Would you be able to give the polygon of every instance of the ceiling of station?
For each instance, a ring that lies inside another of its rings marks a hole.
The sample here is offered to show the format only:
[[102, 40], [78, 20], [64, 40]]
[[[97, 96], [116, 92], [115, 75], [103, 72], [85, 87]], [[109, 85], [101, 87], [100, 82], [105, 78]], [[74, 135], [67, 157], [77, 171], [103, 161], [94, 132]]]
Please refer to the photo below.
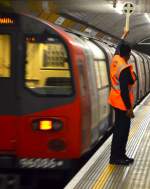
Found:
[[125, 23], [125, 14], [121, 14], [121, 12], [123, 5], [127, 2], [131, 2], [134, 6], [134, 11], [132, 15], [131, 13], [130, 20], [130, 32], [128, 37], [127, 40], [134, 44], [137, 43], [142, 40], [150, 37], [150, 0], [96, 0], [82, 0], [70, 1], [64, 0], [64, 6], [63, 4], [59, 5], [59, 11], [61, 8], [62, 12], [63, 12], [71, 16], [83, 21], [87, 23], [91, 26], [93, 26], [114, 36], [119, 37], [122, 35]]
[[[6, 6], [10, 6], [16, 10], [28, 12], [37, 16], [43, 18], [43, 14], [48, 15], [44, 18], [48, 18], [54, 12], [56, 12], [71, 19], [79, 20], [82, 23], [87, 24], [88, 27], [92, 27], [100, 31], [103, 31], [109, 34], [118, 38], [121, 37], [125, 23], [125, 14], [120, 14], [122, 8], [125, 2], [129, 2], [133, 3], [134, 7], [134, 11], [130, 18], [130, 32], [127, 39], [130, 42], [134, 44], [139, 42], [142, 40], [150, 37], [150, 0], [35, 0], [5, 0], [2, 4]], [[75, 29], [79, 28], [75, 24]]]

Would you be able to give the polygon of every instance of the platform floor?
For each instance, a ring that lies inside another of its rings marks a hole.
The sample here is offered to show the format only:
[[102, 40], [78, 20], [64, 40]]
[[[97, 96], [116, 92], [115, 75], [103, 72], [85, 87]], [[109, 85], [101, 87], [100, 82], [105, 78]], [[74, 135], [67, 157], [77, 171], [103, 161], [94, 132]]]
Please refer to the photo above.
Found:
[[130, 133], [127, 146], [127, 155], [134, 158], [135, 160], [133, 164], [128, 166], [114, 165], [109, 165], [110, 148], [112, 137], [111, 137], [105, 142], [103, 146], [98, 149], [98, 150], [92, 157], [84, 166], [66, 186], [64, 189], [150, 189], [150, 94], [142, 102], [142, 103], [134, 109], [135, 117], [132, 121], [131, 126]]

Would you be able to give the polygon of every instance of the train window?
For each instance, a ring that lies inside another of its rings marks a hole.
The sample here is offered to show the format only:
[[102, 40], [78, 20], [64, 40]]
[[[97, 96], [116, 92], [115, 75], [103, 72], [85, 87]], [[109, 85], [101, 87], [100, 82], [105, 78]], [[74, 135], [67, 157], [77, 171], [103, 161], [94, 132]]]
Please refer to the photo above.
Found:
[[97, 82], [98, 88], [100, 88], [104, 87], [108, 85], [108, 77], [106, 65], [105, 55], [101, 49], [93, 43], [90, 41], [86, 41], [92, 52], [93, 52], [95, 65], [96, 72]]
[[80, 84], [81, 88], [80, 86], [81, 94], [83, 96], [87, 95], [86, 94], [86, 85], [84, 77], [85, 77], [84, 74], [85, 76], [84, 71], [83, 64], [81, 59], [79, 59], [78, 62], [79, 68], [79, 72]]
[[26, 54], [26, 58], [25, 79], [25, 83], [28, 88], [34, 92], [35, 92], [42, 95], [71, 95], [73, 91], [72, 87], [71, 72], [69, 65], [67, 54], [67, 52], [62, 42], [57, 38], [52, 38], [52, 37], [47, 39], [47, 41], [42, 42], [42, 41], [30, 40], [28, 37], [26, 40], [27, 50]]
[[103, 60], [99, 61], [98, 66], [99, 64], [99, 70], [101, 79], [101, 83], [102, 87], [108, 86], [109, 82], [108, 81], [108, 77], [106, 65], [106, 61], [101, 61]]
[[86, 41], [86, 42], [92, 51], [93, 54], [95, 59], [105, 59], [105, 56], [103, 52], [100, 48], [90, 41]]
[[133, 55], [131, 55], [129, 61], [129, 63], [133, 65], [133, 69], [136, 74], [136, 70], [135, 61]]
[[0, 35], [0, 77], [6, 77], [6, 78], [10, 77], [10, 52], [11, 48], [10, 41], [10, 36], [8, 35]]
[[113, 47], [109, 47], [112, 55], [116, 54], [115, 53], [115, 48]]
[[143, 60], [140, 54], [139, 53], [140, 57], [139, 55], [140, 64], [141, 72], [143, 74], [141, 74], [144, 79], [145, 72], [144, 74], [144, 67]]
[[98, 61], [95, 60], [94, 62], [95, 64], [94, 65], [96, 73], [96, 77], [97, 81], [96, 80], [97, 84], [97, 88], [100, 89], [102, 87], [100, 73], [99, 75], [99, 70]]

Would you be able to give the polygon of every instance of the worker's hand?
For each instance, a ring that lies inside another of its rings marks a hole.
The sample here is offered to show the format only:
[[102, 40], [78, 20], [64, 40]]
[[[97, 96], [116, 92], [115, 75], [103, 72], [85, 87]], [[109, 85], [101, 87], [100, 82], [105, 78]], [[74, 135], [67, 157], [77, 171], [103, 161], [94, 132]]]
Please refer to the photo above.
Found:
[[127, 117], [132, 118], [136, 117], [135, 116], [133, 112], [133, 108], [129, 108], [131, 109], [128, 109], [126, 113]]
[[121, 39], [125, 39], [127, 36], [129, 32], [129, 30], [124, 29], [124, 32], [121, 38]]

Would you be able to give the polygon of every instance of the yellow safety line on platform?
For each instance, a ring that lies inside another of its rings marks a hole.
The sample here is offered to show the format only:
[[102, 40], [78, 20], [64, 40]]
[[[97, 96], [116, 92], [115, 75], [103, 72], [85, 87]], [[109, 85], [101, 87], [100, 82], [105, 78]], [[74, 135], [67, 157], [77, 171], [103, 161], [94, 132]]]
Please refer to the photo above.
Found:
[[140, 124], [138, 124], [132, 128], [130, 134], [129, 132], [129, 136], [128, 139], [131, 140], [131, 139], [137, 131], [139, 127]]
[[102, 189], [106, 183], [106, 182], [109, 177], [111, 173], [112, 175], [112, 172], [116, 170], [117, 167], [114, 165], [107, 165], [103, 172], [104, 173], [100, 176], [95, 184], [92, 189]]

